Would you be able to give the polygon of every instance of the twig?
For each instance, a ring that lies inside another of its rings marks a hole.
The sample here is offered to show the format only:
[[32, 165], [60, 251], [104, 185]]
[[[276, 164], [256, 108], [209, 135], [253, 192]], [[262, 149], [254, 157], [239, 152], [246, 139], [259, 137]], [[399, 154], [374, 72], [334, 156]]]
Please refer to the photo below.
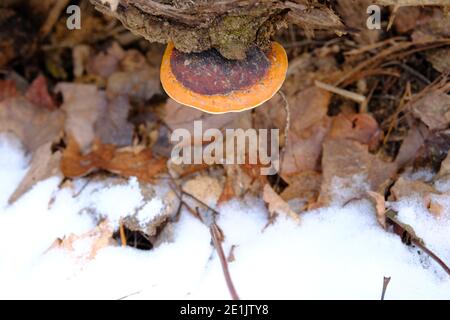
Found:
[[405, 228], [396, 218], [392, 218], [389, 214], [386, 214], [386, 219], [392, 224], [401, 230], [408, 237], [410, 242], [408, 242], [415, 245], [418, 247], [427, 254], [440, 265], [449, 276], [450, 276], [450, 269], [445, 263], [442, 259], [441, 259], [433, 252], [429, 249], [422, 243], [420, 238], [416, 238], [418, 237], [413, 234], [409, 234], [411, 233], [407, 230]]
[[382, 300], [386, 299], [385, 298], [385, 294], [389, 283], [391, 279], [391, 277], [384, 277], [383, 281], [383, 285], [381, 299]]
[[141, 291], [137, 291], [137, 292], [132, 293], [122, 297], [116, 300], [124, 300], [129, 297], [132, 296], [136, 295], [141, 293]]
[[127, 243], [126, 234], [125, 236], [125, 231], [122, 219], [119, 224], [119, 230], [121, 242], [121, 246], [124, 247], [126, 247]]
[[450, 269], [445, 263], [442, 259], [441, 259], [433, 252], [429, 249], [423, 244], [419, 242], [414, 239], [413, 238], [411, 242], [418, 247], [427, 254], [440, 265], [449, 276], [450, 276]]
[[58, 0], [60, 1], [56, 1], [53, 7], [48, 15], [46, 20], [44, 24], [42, 26], [40, 30], [40, 37], [44, 39], [47, 35], [52, 29], [58, 20], [59, 16], [60, 16], [62, 11], [67, 7], [70, 1], [71, 0]]
[[281, 154], [279, 168], [279, 172], [276, 183], [275, 185], [279, 185], [281, 173], [282, 173], [282, 168], [286, 151], [289, 142], [289, 138], [290, 122], [291, 122], [290, 115], [290, 108], [289, 103], [284, 93], [281, 90], [277, 92], [281, 97], [284, 102], [284, 107], [286, 114], [286, 121], [284, 130], [284, 134], [285, 138], [283, 147], [281, 151]]
[[360, 94], [355, 93], [344, 89], [339, 88], [335, 86], [324, 83], [320, 81], [316, 80], [315, 85], [320, 88], [339, 95], [359, 103], [362, 104], [366, 101], [366, 97]]
[[225, 279], [228, 289], [233, 300], [239, 300], [239, 297], [233, 284], [229, 270], [227, 261], [221, 244], [220, 235], [220, 231], [218, 227], [215, 223], [212, 223], [210, 227], [210, 231], [214, 246], [218, 254], [221, 264]]

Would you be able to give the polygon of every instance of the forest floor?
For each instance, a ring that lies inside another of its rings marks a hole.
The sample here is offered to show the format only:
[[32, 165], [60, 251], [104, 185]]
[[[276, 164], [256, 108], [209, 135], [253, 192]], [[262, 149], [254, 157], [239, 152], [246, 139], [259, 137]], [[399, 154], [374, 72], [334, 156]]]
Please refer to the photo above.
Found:
[[[366, 18], [340, 0], [332, 8], [351, 32], [340, 36], [330, 31], [310, 31], [291, 24], [274, 38], [286, 49], [289, 59], [287, 78], [282, 89], [290, 111], [288, 131], [284, 97], [279, 95], [255, 109], [235, 114], [211, 115], [180, 105], [163, 93], [158, 72], [165, 46], [149, 42], [128, 32], [119, 21], [95, 11], [89, 1], [65, 1], [82, 7], [82, 29], [68, 31], [64, 9], [49, 1], [30, 1], [29, 11], [0, 7], [0, 189], [0, 298], [97, 298], [122, 299], [171, 298], [230, 298], [233, 294], [246, 299], [380, 299], [383, 290], [387, 299], [450, 299], [450, 113], [450, 16], [440, 7], [383, 8], [382, 30], [364, 30]], [[280, 129], [281, 169], [276, 176], [262, 176], [260, 165], [175, 165], [171, 159], [171, 132], [184, 127], [195, 137], [193, 122], [201, 119], [204, 131], [209, 128]], [[40, 18], [38, 11], [53, 12]]]

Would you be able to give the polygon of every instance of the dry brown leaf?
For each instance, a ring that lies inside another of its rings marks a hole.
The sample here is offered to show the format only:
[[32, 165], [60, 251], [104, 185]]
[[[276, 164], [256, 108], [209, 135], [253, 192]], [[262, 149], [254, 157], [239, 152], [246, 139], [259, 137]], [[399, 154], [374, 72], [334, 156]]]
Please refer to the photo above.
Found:
[[435, 69], [441, 73], [450, 72], [450, 48], [446, 47], [447, 48], [442, 48], [434, 50], [427, 51], [426, 53], [426, 57], [429, 62], [433, 65], [434, 69]]
[[[195, 197], [199, 200], [208, 205], [214, 208], [217, 204], [222, 192], [224, 183], [221, 179], [210, 176], [202, 176], [197, 176], [183, 183], [182, 188], [183, 191]], [[195, 207], [195, 203], [194, 205], [191, 207]], [[186, 200], [190, 202], [190, 200]]]
[[113, 42], [105, 51], [100, 52], [87, 61], [86, 65], [86, 69], [88, 73], [99, 76], [105, 78], [109, 77], [118, 70], [120, 61], [124, 58], [125, 52], [117, 42]]
[[315, 87], [311, 87], [301, 92], [295, 97], [294, 102], [290, 104], [291, 116], [291, 126], [289, 131], [288, 140], [283, 157], [281, 176], [289, 182], [289, 177], [303, 171], [316, 170], [322, 150], [322, 143], [328, 132], [330, 127], [331, 121], [327, 115], [328, 107], [331, 95], [328, 92]]
[[106, 110], [107, 102], [104, 92], [99, 91], [95, 85], [64, 83], [59, 83], [55, 90], [62, 93], [64, 102], [61, 108], [66, 114], [65, 130], [67, 134], [75, 139], [83, 152], [87, 152], [90, 148], [95, 138], [94, 125], [103, 110]]
[[236, 197], [236, 195], [234, 191], [233, 184], [234, 184], [233, 177], [227, 175], [226, 178], [224, 186], [221, 194], [217, 202], [218, 205], [225, 203], [231, 200]]
[[166, 159], [155, 159], [149, 149], [143, 148], [131, 148], [117, 149], [112, 145], [105, 145], [98, 141], [95, 142], [91, 152], [83, 155], [77, 143], [74, 139], [69, 138], [68, 144], [62, 155], [61, 166], [62, 173], [67, 177], [78, 177], [86, 175], [95, 170], [104, 170], [126, 177], [137, 177], [138, 180], [144, 182], [152, 182], [157, 174], [160, 173], [166, 169]]
[[52, 153], [51, 147], [53, 143], [49, 142], [37, 148], [33, 154], [30, 166], [25, 176], [8, 200], [9, 203], [13, 203], [29, 190], [37, 183], [51, 177], [57, 177], [62, 181], [62, 175], [60, 171], [60, 166], [61, 154], [59, 151]]
[[[397, 168], [395, 163], [388, 163], [383, 161], [376, 156], [369, 153], [367, 146], [355, 141], [344, 139], [327, 139], [323, 147], [324, 148], [322, 160], [323, 180], [319, 200], [319, 204], [326, 205], [335, 200], [344, 203], [354, 198], [363, 197], [366, 191], [370, 190], [375, 191], [379, 191], [384, 185], [396, 172]], [[352, 192], [344, 192], [348, 190]]]
[[[201, 141], [202, 134], [207, 130], [212, 128], [221, 129], [225, 128], [230, 129], [237, 128], [248, 129], [251, 125], [251, 111], [247, 111], [239, 113], [230, 113], [213, 115], [205, 113], [196, 109], [184, 106], [176, 102], [172, 99], [168, 99], [162, 111], [162, 117], [164, 122], [171, 130], [182, 129], [186, 129], [191, 133], [191, 137]], [[198, 120], [201, 121], [202, 127], [201, 132], [194, 132], [194, 121]]]
[[377, 122], [371, 115], [364, 113], [362, 114], [340, 114], [332, 118], [333, 120], [329, 135], [330, 138], [344, 138], [354, 140], [363, 143], [363, 144], [374, 145], [378, 142], [381, 132]]
[[123, 95], [127, 96], [132, 100], [143, 102], [147, 101], [155, 95], [161, 93], [161, 90], [159, 76], [159, 70], [149, 67], [141, 69], [138, 71], [121, 71], [113, 73], [108, 79], [107, 84], [107, 90], [108, 96], [116, 96]]
[[117, 146], [122, 146], [131, 145], [134, 127], [127, 121], [130, 105], [127, 96], [113, 96], [108, 99], [103, 91], [98, 90], [94, 85], [61, 83], [57, 86], [57, 90], [62, 92], [64, 100], [62, 107], [68, 117], [65, 124], [66, 134], [74, 138], [80, 146], [82, 152], [88, 152], [94, 140], [99, 139], [104, 144], [111, 144]]
[[[49, 250], [56, 249], [62, 249], [77, 255], [76, 258], [81, 259], [85, 259], [90, 260], [94, 259], [97, 255], [99, 251], [109, 246], [114, 243], [112, 237], [113, 233], [113, 229], [108, 221], [104, 220], [96, 227], [92, 230], [84, 234], [80, 235], [76, 235], [72, 234], [62, 239], [56, 239], [55, 241], [49, 249]], [[82, 242], [89, 241], [90, 247], [86, 252], [80, 252], [75, 249], [75, 245], [78, 241]]]
[[438, 175], [439, 177], [443, 177], [449, 175], [450, 175], [450, 154], [448, 154], [445, 159], [441, 162], [441, 166]]
[[263, 191], [263, 199], [268, 206], [269, 216], [269, 220], [272, 221], [279, 215], [287, 215], [291, 217], [294, 221], [299, 222], [300, 220], [299, 215], [292, 210], [287, 202], [284, 201], [272, 188], [269, 184], [265, 184]]
[[64, 117], [61, 111], [49, 111], [34, 105], [24, 98], [20, 97], [5, 100], [0, 103], [0, 131], [12, 133], [18, 137], [28, 152], [32, 153], [44, 144], [58, 140], [62, 133]]
[[373, 203], [375, 207], [376, 217], [379, 224], [385, 229], [387, 229], [386, 218], [385, 211], [386, 213], [386, 207], [385, 200], [384, 196], [379, 193], [371, 191], [366, 192], [368, 193], [369, 198]]
[[50, 95], [48, 91], [46, 78], [42, 75], [39, 75], [31, 84], [27, 91], [25, 95], [28, 100], [36, 106], [47, 109], [52, 111], [57, 109], [56, 104], [54, 100]]
[[[425, 206], [428, 210], [433, 216], [438, 217], [442, 216], [443, 212], [444, 212], [444, 208], [439, 202], [439, 197], [442, 197], [442, 195], [435, 195], [427, 194], [423, 199]], [[446, 196], [444, 196], [444, 199], [446, 199]]]
[[424, 124], [417, 121], [419, 123], [413, 123], [406, 136], [403, 141], [395, 160], [399, 168], [401, 168], [408, 164], [413, 162], [416, 156], [418, 151], [424, 143], [429, 133], [428, 128]]
[[390, 189], [391, 193], [391, 198], [394, 200], [399, 200], [406, 197], [411, 197], [415, 196], [419, 197], [423, 199], [427, 196], [431, 194], [438, 194], [434, 187], [422, 181], [416, 180], [408, 180], [401, 176]]
[[418, 151], [414, 163], [414, 167], [418, 168], [421, 167], [426, 167], [430, 168], [435, 171], [439, 170], [441, 163], [445, 158], [448, 154], [450, 149], [450, 129], [447, 130], [431, 132], [426, 138], [424, 143]]
[[127, 119], [131, 107], [126, 96], [118, 96], [109, 100], [108, 103], [100, 113], [94, 125], [94, 129], [96, 138], [100, 139], [103, 144], [112, 144], [118, 146], [126, 146], [131, 144], [132, 142], [134, 127]]
[[282, 192], [280, 196], [286, 201], [294, 199], [302, 199], [307, 201], [307, 208], [311, 204], [316, 201], [320, 190], [321, 182], [322, 178], [320, 173], [313, 171], [306, 171], [298, 174], [294, 176], [290, 177], [290, 183], [288, 187]]
[[380, 30], [369, 30], [366, 24], [367, 16], [360, 13], [366, 12], [367, 8], [372, 4], [373, 4], [373, 0], [358, 0], [354, 1], [344, 0], [338, 0], [336, 9], [338, 14], [343, 20], [346, 26], [359, 30], [360, 31], [356, 33], [352, 33], [353, 38], [357, 41], [362, 44], [371, 44], [376, 43], [378, 39], [380, 34]]
[[450, 123], [450, 95], [446, 94], [445, 92], [433, 91], [411, 104], [409, 107], [412, 111], [415, 116], [426, 124], [430, 130], [439, 130], [446, 129]]
[[15, 82], [12, 80], [0, 80], [0, 102], [9, 98], [17, 97], [19, 94]]

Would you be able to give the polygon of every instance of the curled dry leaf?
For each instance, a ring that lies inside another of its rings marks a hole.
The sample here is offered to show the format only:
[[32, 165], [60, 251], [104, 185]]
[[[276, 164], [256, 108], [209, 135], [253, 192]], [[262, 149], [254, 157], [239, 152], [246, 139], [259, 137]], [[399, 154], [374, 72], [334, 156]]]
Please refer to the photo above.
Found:
[[386, 218], [385, 211], [386, 213], [386, 205], [384, 196], [379, 193], [371, 191], [366, 192], [368, 193], [369, 198], [373, 203], [375, 207], [376, 217], [379, 224], [385, 229], [387, 229]]
[[59, 83], [55, 90], [62, 93], [64, 102], [61, 108], [66, 114], [65, 130], [66, 134], [74, 138], [82, 151], [87, 152], [90, 148], [95, 138], [94, 125], [101, 113], [106, 107], [107, 103], [104, 92], [99, 91], [95, 85], [64, 83]]
[[[323, 180], [319, 200], [319, 204], [326, 205], [335, 200], [344, 203], [356, 197], [363, 197], [367, 190], [378, 191], [383, 187], [396, 172], [397, 168], [396, 164], [384, 162], [375, 155], [370, 154], [367, 146], [355, 141], [340, 138], [342, 139], [327, 139], [323, 147], [324, 148], [322, 160]], [[347, 194], [344, 190], [353, 191]], [[359, 176], [362, 181], [356, 181]]]
[[381, 132], [377, 122], [371, 115], [364, 113], [362, 114], [340, 114], [334, 117], [329, 135], [330, 138], [344, 138], [354, 140], [367, 145], [374, 145], [378, 142]]
[[418, 151], [424, 143], [426, 138], [430, 134], [428, 128], [422, 123], [416, 120], [412, 125], [403, 141], [399, 151], [395, 160], [399, 168], [401, 168], [410, 163], [414, 160], [416, 156]]
[[61, 182], [62, 176], [60, 168], [61, 153], [58, 151], [53, 153], [51, 149], [53, 143], [49, 142], [42, 145], [33, 153], [30, 166], [25, 176], [8, 200], [10, 204], [17, 200], [37, 183], [51, 177], [58, 177]]
[[272, 188], [269, 184], [265, 184], [263, 191], [263, 199], [268, 206], [269, 216], [269, 220], [272, 221], [279, 215], [287, 215], [291, 217], [294, 221], [299, 222], [300, 220], [299, 215], [292, 210], [287, 202], [284, 201]]
[[11, 133], [18, 137], [28, 152], [32, 153], [37, 150], [40, 146], [49, 142], [57, 141], [61, 135], [63, 127], [64, 119], [63, 113], [58, 110], [54, 111], [49, 111], [34, 105], [24, 98], [20, 97], [5, 100], [0, 103], [0, 131]]
[[409, 107], [412, 111], [415, 116], [426, 124], [430, 130], [439, 130], [446, 129], [450, 123], [450, 96], [444, 92], [434, 91], [427, 94], [423, 97], [411, 104]]
[[47, 82], [46, 78], [42, 75], [39, 75], [31, 84], [27, 91], [25, 95], [28, 100], [38, 107], [44, 108], [50, 110], [56, 110], [57, 106], [54, 100], [50, 95], [48, 91]]
[[[106, 220], [105, 220], [92, 230], [84, 234], [80, 235], [72, 234], [62, 239], [57, 239], [48, 250], [57, 249], [62, 249], [74, 254], [77, 259], [84, 260], [91, 260], [95, 258], [99, 251], [115, 243], [112, 237], [113, 233], [113, 229], [110, 223]], [[85, 246], [87, 242], [89, 246]], [[80, 246], [77, 244], [83, 244]]]
[[423, 199], [431, 194], [438, 194], [434, 187], [430, 185], [425, 182], [417, 180], [409, 180], [401, 176], [390, 189], [393, 200], [399, 200], [406, 197], [410, 197], [417, 196]]
[[73, 138], [69, 138], [68, 144], [62, 155], [61, 168], [63, 175], [67, 177], [78, 177], [86, 175], [95, 170], [105, 170], [119, 175], [125, 177], [137, 177], [139, 181], [146, 182], [150, 182], [154, 181], [156, 175], [162, 172], [166, 169], [166, 159], [158, 159], [154, 158], [150, 150], [142, 147], [117, 149], [114, 145], [105, 145], [98, 141], [95, 142], [91, 152], [83, 154], [78, 144]]

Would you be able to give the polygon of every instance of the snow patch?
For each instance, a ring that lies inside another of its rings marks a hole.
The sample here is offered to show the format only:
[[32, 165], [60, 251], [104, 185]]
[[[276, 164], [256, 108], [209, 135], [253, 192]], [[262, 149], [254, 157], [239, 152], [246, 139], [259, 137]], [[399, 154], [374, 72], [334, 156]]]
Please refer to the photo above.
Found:
[[[174, 242], [165, 243], [150, 251], [111, 246], [99, 251], [95, 258], [81, 263], [65, 250], [48, 250], [57, 238], [62, 238], [71, 234], [81, 235], [97, 226], [97, 216], [84, 208], [88, 208], [116, 222], [126, 214], [132, 214], [142, 206], [141, 219], [152, 219], [165, 206], [158, 197], [145, 204], [136, 178], [120, 185], [97, 182], [87, 183], [83, 178], [75, 182], [75, 191], [69, 188], [59, 189], [57, 178], [51, 178], [38, 184], [10, 207], [5, 202], [7, 197], [2, 194], [0, 210], [0, 298], [86, 298], [118, 299], [129, 295], [133, 299], [162, 299], [166, 298], [195, 299], [229, 299], [218, 256], [212, 246], [208, 228], [186, 211], [181, 212], [179, 221], [174, 224]], [[227, 256], [232, 250], [235, 260], [228, 265], [236, 288], [243, 299], [336, 299], [380, 299], [383, 276], [391, 276], [385, 299], [450, 299], [450, 279], [437, 264], [413, 248], [405, 246], [397, 236], [384, 230], [377, 224], [373, 207], [368, 201], [353, 201], [345, 206], [337, 205], [303, 214], [299, 225], [288, 218], [279, 217], [273, 225], [266, 226], [268, 214], [262, 200], [250, 198], [243, 201], [232, 201], [220, 207], [218, 223], [225, 235], [224, 250]], [[450, 259], [450, 206], [445, 205], [443, 214], [439, 219], [430, 215], [421, 201], [411, 199], [393, 203], [401, 221], [410, 224], [429, 247], [448, 263]], [[0, 191], [10, 194], [25, 173], [28, 159], [23, 150], [16, 142], [0, 138]], [[76, 250], [86, 250], [87, 243], [80, 243]]]

